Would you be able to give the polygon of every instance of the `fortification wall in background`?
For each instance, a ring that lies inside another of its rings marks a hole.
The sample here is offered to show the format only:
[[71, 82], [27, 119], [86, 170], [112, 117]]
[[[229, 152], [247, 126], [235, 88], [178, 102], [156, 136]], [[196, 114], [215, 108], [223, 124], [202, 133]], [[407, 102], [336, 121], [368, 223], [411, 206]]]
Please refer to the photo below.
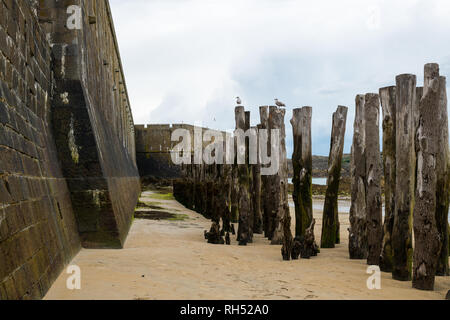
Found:
[[[138, 169], [141, 177], [152, 177], [162, 179], [171, 179], [181, 177], [181, 168], [173, 164], [171, 157], [171, 150], [180, 142], [171, 142], [173, 132], [178, 129], [184, 129], [189, 131], [192, 138], [191, 144], [192, 148], [190, 152], [194, 152], [194, 146], [193, 139], [195, 126], [187, 124], [150, 124], [148, 125], [135, 125], [136, 139], [136, 153]], [[203, 147], [205, 147], [211, 142], [203, 141]], [[201, 128], [203, 133], [211, 129], [205, 128]], [[224, 137], [225, 140], [225, 132], [221, 132]]]

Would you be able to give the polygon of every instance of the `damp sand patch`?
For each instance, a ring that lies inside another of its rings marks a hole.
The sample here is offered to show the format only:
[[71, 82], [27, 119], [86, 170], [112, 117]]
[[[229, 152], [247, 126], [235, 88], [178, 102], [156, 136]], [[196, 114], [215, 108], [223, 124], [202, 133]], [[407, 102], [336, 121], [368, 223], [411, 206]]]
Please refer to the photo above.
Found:
[[137, 204], [137, 208], [140, 209], [145, 209], [160, 210], [164, 210], [160, 203], [145, 202], [139, 201]]
[[176, 214], [164, 211], [156, 210], [145, 211], [143, 210], [137, 210], [139, 211], [135, 211], [135, 218], [138, 219], [150, 220], [154, 220], [161, 221], [159, 220], [176, 221], [184, 221], [189, 219], [189, 216], [184, 214]]
[[152, 193], [147, 195], [146, 194], [146, 198], [152, 199], [155, 200], [175, 200], [173, 193]]

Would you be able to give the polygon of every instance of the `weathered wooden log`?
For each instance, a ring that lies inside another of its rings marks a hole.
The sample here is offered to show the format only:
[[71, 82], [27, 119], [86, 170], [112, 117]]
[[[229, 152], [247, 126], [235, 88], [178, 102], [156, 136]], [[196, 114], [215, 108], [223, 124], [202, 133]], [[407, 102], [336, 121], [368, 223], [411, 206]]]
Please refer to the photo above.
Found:
[[[281, 113], [282, 117], [280, 149], [280, 158], [279, 156], [280, 168], [279, 172], [280, 178], [280, 197], [281, 195], [280, 204], [281, 215], [282, 233], [282, 255], [284, 260], [287, 261], [291, 259], [293, 243], [293, 238], [291, 228], [291, 221], [289, 201], [288, 194], [288, 166], [287, 161], [286, 142], [285, 115], [287, 110], [280, 108]], [[274, 240], [271, 242], [274, 243]]]
[[322, 248], [335, 248], [335, 246], [339, 241], [340, 228], [338, 212], [338, 195], [341, 173], [345, 133], [348, 108], [340, 105], [337, 110], [333, 115], [333, 122], [330, 151], [327, 187], [323, 216], [323, 223], [321, 244]]
[[365, 141], [365, 122], [364, 118], [365, 98], [364, 94], [356, 96], [356, 109], [354, 125], [354, 132], [352, 149], [351, 168], [351, 177], [352, 181], [351, 188], [350, 229], [349, 227], [349, 247], [350, 259], [367, 259], [368, 255], [367, 232], [366, 194], [366, 167], [365, 150], [366, 146]]
[[[278, 174], [264, 176], [264, 194], [265, 198], [264, 207], [265, 213], [267, 217], [267, 237], [271, 242], [273, 244], [282, 244], [281, 217], [280, 206], [281, 208], [281, 188], [280, 190], [281, 182], [281, 177], [278, 171]], [[267, 124], [268, 136], [268, 144], [267, 149], [268, 155], [272, 157], [272, 130], [279, 130], [281, 137], [281, 125], [285, 121], [281, 119], [281, 114], [277, 106], [270, 106], [269, 109]], [[275, 150], [280, 150], [280, 141], [275, 141]], [[274, 233], [277, 228], [279, 228], [277, 234]]]
[[274, 149], [279, 151], [278, 159], [279, 163], [279, 168], [278, 173], [274, 175], [276, 183], [273, 186], [273, 194], [278, 205], [275, 209], [273, 234], [271, 242], [273, 245], [282, 244], [287, 247], [291, 248], [292, 235], [290, 229], [290, 224], [291, 220], [290, 215], [288, 197], [288, 173], [286, 148], [285, 139], [286, 135], [285, 130], [285, 116], [286, 110], [282, 108], [271, 107], [269, 117], [269, 126], [271, 130], [279, 130], [280, 134], [280, 140], [274, 143], [280, 144]]
[[[249, 220], [249, 235], [248, 242], [251, 243], [253, 242], [253, 236], [254, 214], [254, 197], [253, 174], [253, 167], [250, 163], [250, 137], [246, 136], [245, 141], [246, 139], [246, 160], [248, 175], [249, 184], [248, 189], [250, 197], [250, 202], [249, 207], [250, 205]], [[251, 128], [251, 115], [250, 111], [245, 111], [245, 126], [244, 130], [247, 134]], [[250, 135], [254, 137], [254, 131], [252, 131]]]
[[[272, 201], [270, 193], [270, 177], [266, 176], [261, 176], [261, 202], [263, 217], [263, 228], [265, 237], [271, 240], [272, 234], [272, 214], [271, 205]], [[268, 130], [268, 136], [267, 147], [266, 149], [268, 154], [266, 155], [270, 156], [271, 151], [270, 144], [269, 116], [269, 106], [261, 106], [260, 109], [260, 130]], [[265, 167], [268, 165], [262, 164], [261, 167]]]
[[305, 108], [294, 109], [293, 116], [291, 123], [293, 128], [294, 142], [294, 150], [292, 158], [294, 172], [293, 183], [294, 187], [293, 198], [295, 206], [296, 218], [296, 237], [304, 236], [306, 230], [311, 223], [312, 219], [312, 154], [311, 131], [312, 107], [303, 107]]
[[238, 193], [239, 195], [238, 174], [238, 169], [236, 165], [233, 165], [231, 171], [232, 180], [231, 185], [231, 220], [233, 223], [237, 223], [239, 218]]
[[380, 150], [380, 100], [378, 94], [366, 94], [365, 99], [365, 110], [364, 114], [366, 133], [366, 150], [365, 154], [366, 160], [366, 168], [367, 186], [366, 199], [367, 221], [368, 256], [367, 263], [370, 265], [379, 265], [382, 246], [382, 238], [383, 234], [382, 227], [382, 210], [381, 187], [381, 173]]
[[383, 157], [385, 201], [385, 218], [383, 230], [383, 234], [382, 251], [380, 259], [380, 269], [384, 272], [393, 272], [393, 260], [392, 235], [394, 223], [395, 201], [396, 167], [396, 87], [393, 86], [380, 89], [380, 96], [383, 114]]
[[305, 235], [299, 236], [294, 239], [292, 247], [292, 260], [298, 260], [299, 256], [303, 259], [309, 259], [314, 256], [317, 256], [320, 250], [315, 240], [315, 236], [314, 231], [316, 221], [313, 219], [310, 226], [305, 230]]
[[[249, 172], [247, 164], [238, 164], [238, 180], [239, 188], [238, 195], [239, 215], [238, 238], [239, 245], [244, 246], [248, 244], [251, 240], [250, 218], [251, 210], [251, 200], [249, 191], [250, 185]], [[235, 111], [236, 125], [236, 129], [246, 131], [246, 120], [245, 111], [244, 107], [236, 107]]]
[[402, 281], [407, 281], [411, 280], [412, 263], [412, 217], [414, 202], [415, 176], [415, 146], [414, 139], [415, 133], [414, 126], [414, 122], [416, 102], [416, 75], [404, 74], [396, 77], [396, 182], [394, 226], [392, 234], [393, 262], [393, 278]]
[[222, 165], [219, 165], [220, 174], [219, 185], [218, 194], [219, 192], [219, 205], [218, 209], [221, 214], [220, 214], [222, 221], [222, 227], [224, 232], [231, 232], [231, 216], [230, 205], [231, 183], [231, 167], [226, 164]]
[[[269, 200], [267, 204], [270, 211], [269, 222], [271, 229], [269, 239], [273, 245], [282, 245], [282, 229], [281, 220], [283, 212], [281, 210], [282, 206], [281, 201], [281, 175], [278, 173], [267, 177], [267, 186], [269, 191], [267, 195]], [[284, 120], [280, 111], [277, 106], [271, 106], [269, 109], [269, 133], [273, 130], [279, 130], [281, 135], [281, 127], [284, 122]], [[280, 151], [281, 147], [280, 141], [276, 141], [275, 151], [276, 150]], [[269, 147], [271, 150], [271, 134], [269, 134]]]
[[315, 228], [316, 220], [312, 219], [310, 226], [306, 229], [305, 233], [303, 249], [301, 255], [302, 259], [308, 259], [311, 257], [317, 256], [320, 251], [320, 250], [315, 240]]
[[215, 222], [214, 221], [209, 232], [206, 232], [205, 230], [205, 237], [208, 241], [209, 244], [225, 244], [225, 241], [221, 235], [220, 228], [220, 224]]
[[429, 110], [433, 110], [437, 113], [438, 119], [436, 125], [438, 126], [437, 147], [438, 152], [436, 156], [436, 220], [438, 232], [442, 243], [441, 249], [438, 260], [436, 275], [441, 276], [446, 276], [450, 275], [449, 264], [449, 237], [448, 218], [450, 194], [450, 159], [449, 142], [447, 98], [446, 81], [443, 77], [439, 78], [439, 70], [439, 65], [435, 64], [427, 64], [425, 67], [425, 86], [431, 86], [430, 82], [434, 79], [438, 78], [440, 79], [439, 103]]
[[287, 261], [291, 260], [292, 251], [293, 247], [293, 239], [291, 231], [291, 219], [290, 215], [285, 215], [282, 219], [281, 221], [283, 230], [282, 247], [281, 251], [282, 253], [283, 260]]
[[291, 255], [291, 259], [294, 260], [299, 260], [303, 247], [303, 241], [304, 237], [295, 237], [293, 240], [292, 244]]
[[[252, 197], [254, 218], [253, 219], [253, 232], [257, 234], [263, 234], [263, 217], [261, 207], [261, 167], [259, 153], [259, 146], [257, 150], [258, 153], [257, 158], [259, 163], [252, 165], [253, 187]], [[259, 127], [255, 127], [255, 135], [256, 133], [255, 141], [259, 144], [259, 131], [260, 125], [257, 126]]]
[[437, 267], [438, 259], [442, 244], [437, 226], [436, 217], [436, 203], [437, 195], [436, 191], [437, 181], [437, 159], [442, 150], [439, 150], [440, 123], [440, 117], [439, 106], [441, 103], [441, 87], [446, 85], [445, 78], [439, 76], [439, 72], [436, 72], [435, 65], [425, 65], [425, 80], [424, 93], [419, 105], [419, 126], [416, 133], [417, 149], [417, 183], [415, 199], [414, 216], [414, 236], [415, 242], [413, 266], [413, 287], [422, 290], [434, 290], [435, 278]]

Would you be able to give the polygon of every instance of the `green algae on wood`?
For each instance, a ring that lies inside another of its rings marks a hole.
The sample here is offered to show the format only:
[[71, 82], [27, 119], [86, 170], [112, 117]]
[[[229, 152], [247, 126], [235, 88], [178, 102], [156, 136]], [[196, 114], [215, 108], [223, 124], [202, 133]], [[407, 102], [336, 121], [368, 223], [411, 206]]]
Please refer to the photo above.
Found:
[[294, 152], [292, 158], [294, 173], [293, 181], [294, 189], [292, 194], [295, 205], [296, 221], [296, 237], [304, 237], [307, 228], [311, 225], [312, 219], [312, 166], [311, 129], [312, 107], [303, 107], [305, 108], [294, 109], [293, 116], [291, 123], [293, 127], [294, 141]]
[[333, 115], [333, 121], [330, 151], [327, 188], [323, 214], [323, 222], [321, 244], [321, 248], [335, 248], [335, 246], [339, 241], [338, 235], [340, 231], [340, 225], [338, 217], [338, 195], [341, 172], [345, 133], [348, 108], [340, 105], [337, 110]]

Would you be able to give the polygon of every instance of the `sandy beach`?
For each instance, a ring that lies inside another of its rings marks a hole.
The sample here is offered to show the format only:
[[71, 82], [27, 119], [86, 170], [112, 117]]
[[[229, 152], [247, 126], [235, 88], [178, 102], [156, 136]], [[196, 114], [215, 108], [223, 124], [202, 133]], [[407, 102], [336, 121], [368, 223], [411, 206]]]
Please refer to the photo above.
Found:
[[[366, 283], [369, 276], [366, 272], [367, 266], [365, 261], [353, 261], [348, 258], [348, 213], [340, 214], [342, 242], [336, 249], [322, 249], [320, 255], [310, 260], [303, 260], [284, 262], [281, 257], [281, 246], [272, 246], [260, 235], [255, 235], [254, 242], [246, 247], [238, 247], [234, 238], [231, 246], [207, 244], [202, 233], [211, 226], [209, 221], [195, 212], [186, 209], [174, 200], [158, 196], [151, 192], [144, 192], [141, 201], [161, 207], [163, 211], [176, 214], [184, 219], [160, 220], [161, 221], [137, 219], [135, 220], [123, 250], [82, 250], [71, 263], [81, 268], [81, 290], [70, 291], [66, 287], [67, 273], [62, 273], [46, 296], [47, 300], [73, 300], [122, 299], [128, 300], [193, 299], [291, 299], [295, 300], [352, 299], [413, 299], [443, 299], [450, 288], [450, 277], [436, 277], [436, 290], [432, 292], [419, 291], [412, 288], [411, 282], [400, 282], [392, 280], [391, 274], [382, 273], [382, 290], [368, 290]], [[324, 200], [315, 200], [314, 213], [317, 221], [316, 240], [320, 241], [322, 210], [319, 209]], [[292, 207], [291, 212], [294, 231], [295, 215]]]

